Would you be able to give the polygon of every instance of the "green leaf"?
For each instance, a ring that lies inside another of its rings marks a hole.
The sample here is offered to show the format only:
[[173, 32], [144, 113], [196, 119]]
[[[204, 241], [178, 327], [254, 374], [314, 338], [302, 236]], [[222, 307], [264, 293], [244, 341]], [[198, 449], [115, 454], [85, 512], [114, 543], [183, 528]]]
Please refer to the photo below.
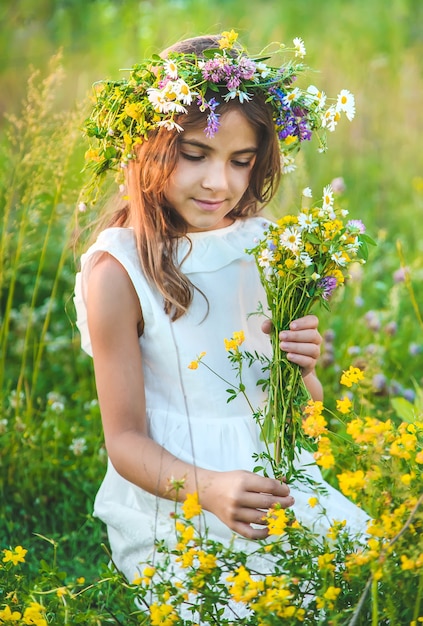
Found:
[[400, 417], [405, 421], [409, 423], [414, 423], [417, 418], [417, 412], [416, 407], [404, 398], [401, 397], [391, 398], [391, 404], [396, 413]]
[[371, 245], [377, 246], [377, 242], [368, 235], [363, 233], [359, 235], [359, 240], [367, 243]]

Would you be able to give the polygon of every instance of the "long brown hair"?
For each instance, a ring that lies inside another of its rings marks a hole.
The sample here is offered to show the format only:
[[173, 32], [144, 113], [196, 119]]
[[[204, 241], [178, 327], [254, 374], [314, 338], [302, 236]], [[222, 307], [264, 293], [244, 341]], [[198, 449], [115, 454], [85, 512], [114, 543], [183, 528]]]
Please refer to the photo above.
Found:
[[[166, 186], [177, 164], [179, 153], [180, 134], [175, 130], [161, 128], [150, 135], [148, 140], [137, 146], [136, 158], [130, 161], [127, 170], [127, 190], [129, 198], [127, 205], [116, 211], [107, 226], [133, 227], [141, 265], [146, 276], [163, 296], [165, 310], [174, 322], [188, 310], [193, 298], [194, 285], [181, 271], [176, 261], [176, 251], [178, 240], [187, 234], [187, 224], [167, 203], [165, 195]], [[235, 108], [245, 116], [257, 134], [258, 148], [248, 187], [238, 204], [227, 216], [236, 219], [242, 219], [257, 214], [275, 193], [280, 177], [280, 154], [270, 108], [259, 94], [240, 104], [237, 100], [223, 101], [215, 91], [212, 96], [221, 101], [218, 114], [222, 115]], [[217, 47], [218, 37], [208, 36], [184, 40], [165, 50], [161, 55], [165, 57], [172, 51], [189, 53], [194, 52], [199, 56], [206, 49]], [[189, 107], [188, 113], [180, 116], [179, 122], [184, 129], [205, 128], [206, 116], [195, 104]]]

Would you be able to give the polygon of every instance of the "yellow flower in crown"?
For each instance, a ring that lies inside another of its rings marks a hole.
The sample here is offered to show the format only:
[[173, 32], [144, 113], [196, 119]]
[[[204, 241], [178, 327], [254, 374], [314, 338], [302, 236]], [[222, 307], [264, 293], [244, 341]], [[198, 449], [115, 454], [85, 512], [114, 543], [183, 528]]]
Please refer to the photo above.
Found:
[[238, 33], [236, 33], [232, 28], [231, 31], [224, 31], [223, 30], [221, 39], [218, 40], [219, 45], [220, 49], [228, 49], [233, 48], [234, 45], [238, 38]]

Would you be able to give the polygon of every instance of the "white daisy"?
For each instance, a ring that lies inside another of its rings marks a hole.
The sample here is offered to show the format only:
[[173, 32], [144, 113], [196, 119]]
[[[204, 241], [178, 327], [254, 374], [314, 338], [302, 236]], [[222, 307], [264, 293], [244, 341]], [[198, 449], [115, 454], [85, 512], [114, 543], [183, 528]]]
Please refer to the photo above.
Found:
[[295, 227], [288, 227], [280, 236], [280, 241], [282, 246], [292, 251], [297, 251], [301, 243], [301, 231]]
[[350, 122], [354, 118], [355, 114], [355, 102], [354, 95], [346, 89], [342, 89], [337, 98], [336, 110], [339, 112], [345, 112], [347, 118]]
[[267, 248], [266, 248], [264, 249], [263, 249], [258, 259], [258, 262], [260, 266], [264, 268], [268, 268], [273, 259], [273, 255], [272, 251]]
[[192, 102], [192, 93], [189, 87], [183, 79], [179, 79], [173, 83], [174, 89], [177, 96], [178, 100], [182, 102], [186, 105], [190, 105]]
[[313, 261], [309, 254], [306, 252], [301, 252], [300, 255], [300, 260], [304, 267], [308, 267], [313, 264]]
[[266, 78], [270, 71], [269, 67], [264, 63], [262, 62], [258, 62], [260, 63], [256, 63], [256, 70], [262, 78]]
[[307, 98], [309, 102], [317, 102], [318, 106], [320, 109], [324, 107], [326, 102], [326, 94], [318, 89], [315, 85], [310, 85], [307, 89]]
[[344, 266], [346, 265], [346, 261], [343, 255], [343, 253], [338, 251], [339, 252], [335, 252], [331, 255], [331, 259], [335, 262], [335, 264], [340, 266]]
[[162, 120], [158, 122], [157, 122], [156, 126], [159, 127], [163, 127], [167, 129], [165, 130], [171, 130], [175, 129], [179, 132], [182, 132], [184, 129], [173, 120]]
[[159, 113], [168, 112], [168, 102], [165, 95], [162, 90], [155, 88], [151, 88], [147, 89], [147, 98], [153, 106], [154, 110]]
[[293, 40], [295, 51], [295, 57], [298, 57], [303, 58], [306, 54], [306, 50], [304, 42], [301, 37], [297, 37], [293, 39]]
[[238, 89], [230, 91], [224, 96], [224, 100], [227, 102], [232, 99], [238, 98], [241, 104], [245, 101], [249, 101], [250, 100], [252, 96], [248, 93]]
[[285, 154], [286, 155], [283, 155], [281, 166], [282, 170], [282, 174], [286, 174], [291, 173], [296, 170], [296, 166], [295, 161], [293, 157]]
[[305, 187], [302, 192], [302, 196], [310, 198], [312, 197], [312, 191], [310, 187]]
[[334, 131], [338, 122], [340, 118], [340, 114], [338, 110], [337, 110], [335, 106], [330, 106], [323, 114], [321, 119], [322, 123], [322, 127], [326, 127], [330, 132]]
[[283, 98], [283, 104], [287, 105], [289, 106], [293, 101], [294, 103], [301, 94], [301, 90], [297, 87], [295, 87], [290, 93]]
[[307, 230], [305, 231], [310, 232], [315, 229], [318, 225], [318, 222], [313, 218], [312, 214], [301, 212], [300, 212], [298, 216], [298, 222], [301, 229], [302, 230]]
[[331, 186], [330, 184], [326, 186], [325, 186], [323, 190], [322, 203], [322, 208], [326, 210], [332, 207], [333, 205], [334, 200], [333, 191]]
[[174, 60], [170, 60], [169, 59], [165, 61], [164, 68], [167, 76], [172, 79], [177, 79], [178, 75], [178, 70], [177, 65]]

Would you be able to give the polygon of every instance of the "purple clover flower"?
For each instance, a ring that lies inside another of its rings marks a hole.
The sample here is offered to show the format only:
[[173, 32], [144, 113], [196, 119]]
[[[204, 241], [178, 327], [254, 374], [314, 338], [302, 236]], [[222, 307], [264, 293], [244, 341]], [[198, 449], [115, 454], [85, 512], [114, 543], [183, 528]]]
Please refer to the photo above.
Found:
[[353, 219], [354, 220], [349, 220], [346, 225], [346, 226], [348, 230], [357, 232], [361, 234], [364, 233], [366, 229], [365, 226], [361, 220]]
[[319, 280], [316, 285], [318, 289], [322, 290], [322, 298], [325, 300], [329, 300], [337, 286], [337, 279], [333, 276], [328, 276]]

